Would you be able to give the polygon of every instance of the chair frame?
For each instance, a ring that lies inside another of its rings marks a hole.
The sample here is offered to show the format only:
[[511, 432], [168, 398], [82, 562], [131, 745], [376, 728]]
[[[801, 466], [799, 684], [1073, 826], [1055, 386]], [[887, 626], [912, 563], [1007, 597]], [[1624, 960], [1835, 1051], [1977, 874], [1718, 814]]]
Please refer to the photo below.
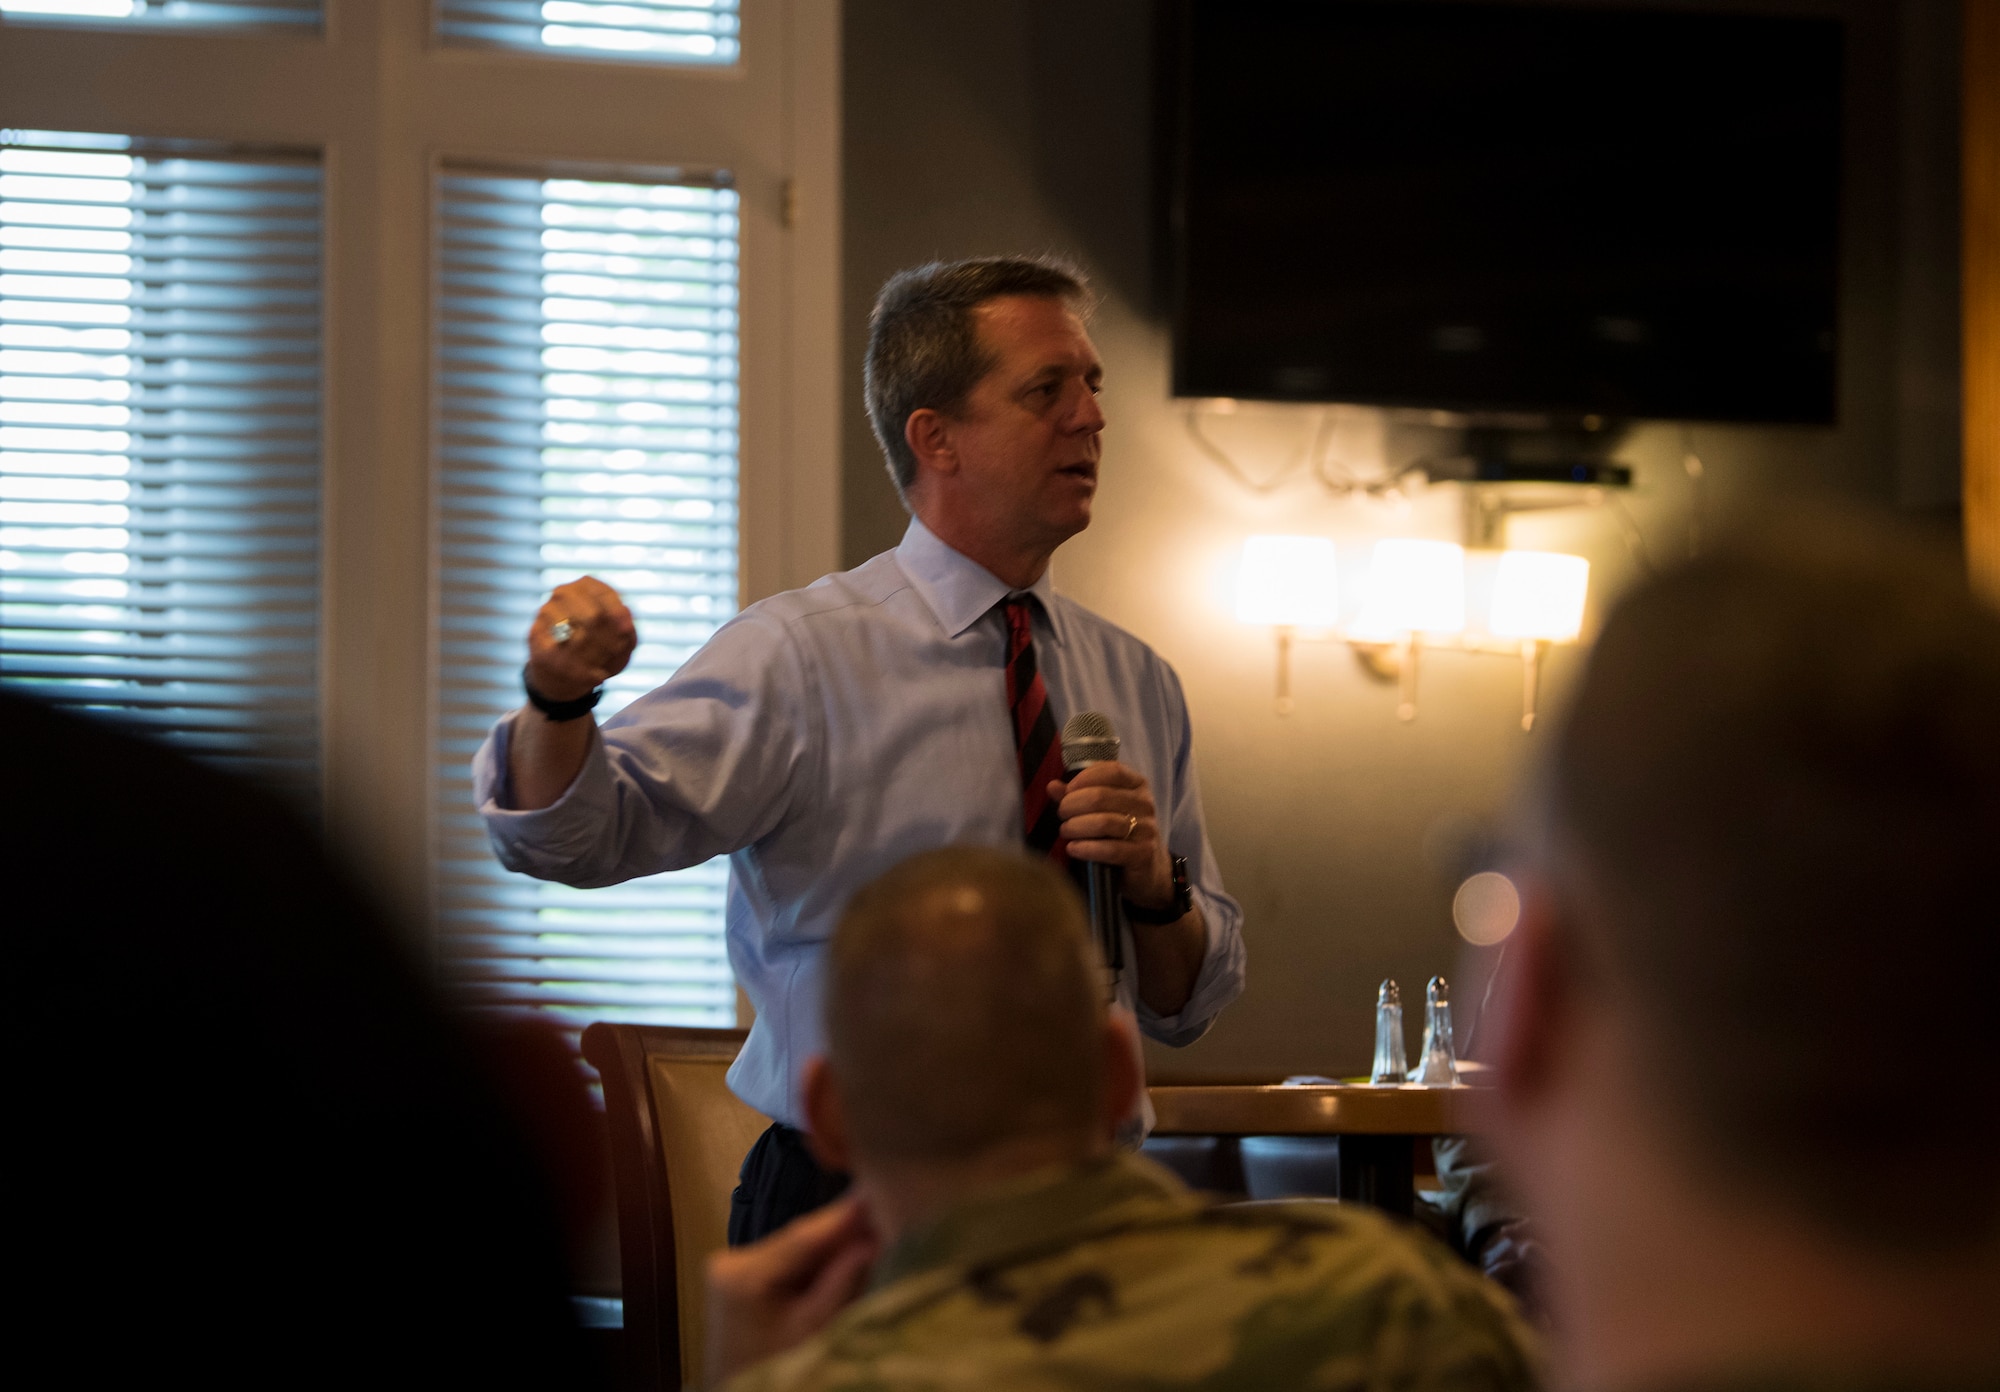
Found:
[[662, 1056], [679, 1059], [734, 1060], [747, 1036], [747, 1030], [622, 1025], [597, 1022], [583, 1033], [583, 1053], [602, 1079], [617, 1206], [623, 1302], [623, 1383], [636, 1392], [668, 1392], [682, 1386], [677, 1269], [668, 1175], [662, 1162], [659, 1119], [649, 1077], [649, 1059]]

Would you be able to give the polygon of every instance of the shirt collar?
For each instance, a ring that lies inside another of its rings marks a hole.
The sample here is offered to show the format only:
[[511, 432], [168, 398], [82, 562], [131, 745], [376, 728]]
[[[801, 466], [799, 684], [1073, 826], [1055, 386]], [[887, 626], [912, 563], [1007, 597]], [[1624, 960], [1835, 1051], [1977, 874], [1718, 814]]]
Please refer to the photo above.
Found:
[[1192, 1193], [1169, 1172], [1148, 1160], [1120, 1152], [1110, 1157], [1038, 1172], [987, 1191], [901, 1238], [877, 1264], [870, 1284], [877, 1290], [903, 1278], [948, 1265], [967, 1265], [1004, 1259], [1015, 1252], [1063, 1247], [1135, 1221], [1193, 1212], [1207, 1202]]
[[[982, 566], [946, 544], [913, 516], [896, 553], [898, 565], [949, 636], [956, 639], [1014, 590]], [[1037, 599], [1052, 640], [1060, 644], [1063, 638], [1053, 603], [1052, 567], [1022, 593]]]

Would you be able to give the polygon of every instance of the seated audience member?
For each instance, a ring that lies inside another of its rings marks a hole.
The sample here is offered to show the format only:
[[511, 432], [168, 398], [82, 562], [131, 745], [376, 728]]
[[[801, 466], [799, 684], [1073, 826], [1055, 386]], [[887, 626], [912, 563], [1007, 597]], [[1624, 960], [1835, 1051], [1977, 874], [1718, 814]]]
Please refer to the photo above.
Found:
[[1528, 1389], [1536, 1380], [1531, 1338], [1505, 1295], [1431, 1241], [1370, 1211], [1313, 1202], [1218, 1208], [1110, 1140], [1140, 1086], [1132, 1033], [1102, 1005], [1101, 972], [1073, 889], [1044, 863], [996, 849], [952, 848], [917, 856], [861, 890], [833, 936], [825, 1007], [829, 1054], [807, 1066], [804, 1103], [821, 1163], [855, 1174], [854, 1194], [752, 1246], [716, 1256], [710, 1270], [710, 1385], [757, 1362], [731, 1385], [739, 1392], [765, 1389], [1115, 1386], [1231, 1388], [1352, 1387]]
[[600, 1384], [572, 1317], [560, 1230], [532, 1152], [395, 929], [322, 852], [313, 833], [280, 801], [152, 743], [0, 691], [0, 846], [5, 846], [14, 1044], [7, 1061], [9, 1258], [15, 1273], [14, 1363], [52, 1382], [93, 1386], [517, 1388], [545, 1392]]
[[1979, 607], [1956, 576], [1851, 523], [1819, 522], [1760, 545], [1720, 552], [1642, 585], [1609, 619], [1538, 784], [1521, 918], [1493, 1004], [1502, 1165], [1546, 1245], [1559, 1381], [1598, 1392], [1730, 1387], [2000, 1386], [2000, 1206], [1986, 1170], [2000, 1146], [2000, 1093], [1991, 1004], [2000, 958], [2000, 616]]

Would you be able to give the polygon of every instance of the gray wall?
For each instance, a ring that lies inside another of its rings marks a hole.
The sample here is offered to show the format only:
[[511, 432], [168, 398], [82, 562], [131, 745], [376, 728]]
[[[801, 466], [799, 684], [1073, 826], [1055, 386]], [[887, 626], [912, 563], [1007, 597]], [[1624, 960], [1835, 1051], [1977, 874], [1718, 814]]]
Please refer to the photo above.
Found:
[[[846, 1], [845, 42], [843, 557], [850, 565], [895, 544], [904, 523], [858, 400], [868, 304], [888, 273], [924, 259], [1028, 250], [1066, 253], [1088, 269], [1105, 297], [1093, 330], [1107, 365], [1105, 460], [1094, 525], [1059, 554], [1055, 579], [1066, 592], [1151, 642], [1177, 667], [1188, 689], [1212, 838], [1229, 886], [1246, 904], [1250, 990], [1196, 1047], [1151, 1058], [1155, 1076], [1234, 1078], [1365, 1071], [1375, 983], [1390, 975], [1419, 997], [1423, 978], [1459, 965], [1448, 909], [1464, 844], [1503, 820], [1507, 791], [1536, 737], [1519, 731], [1519, 665], [1507, 659], [1442, 652], [1426, 661], [1419, 719], [1399, 725], [1392, 691], [1365, 675], [1343, 645], [1303, 644], [1295, 668], [1296, 714], [1273, 712], [1271, 635], [1235, 624], [1229, 612], [1231, 572], [1243, 536], [1260, 531], [1320, 531], [1343, 543], [1343, 582], [1356, 583], [1368, 540], [1385, 535], [1460, 536], [1458, 490], [1437, 485], [1401, 501], [1341, 501], [1301, 476], [1261, 494], [1240, 484], [1195, 449], [1167, 383], [1167, 337], [1154, 297], [1152, 25], [1146, 0]], [[1639, 482], [1619, 503], [1516, 517], [1508, 544], [1572, 550], [1593, 560], [1591, 622], [1646, 563], [1685, 551], [1695, 490], [1681, 462], [1690, 442], [1705, 464], [1706, 516], [1770, 517], [1803, 493], [1829, 491], [1903, 509], [1949, 509], [1957, 495], [1952, 3], [1837, 3], [1789, 6], [1850, 15], [1850, 91], [1841, 424], [1838, 429], [1638, 428], [1620, 446]], [[1294, 457], [1313, 421], [1308, 408], [1245, 405], [1236, 415], [1208, 419], [1209, 430], [1252, 474], [1267, 475]], [[1338, 455], [1364, 472], [1432, 442], [1426, 420], [1348, 407], [1331, 418]], [[1546, 687], [1558, 699], [1583, 650], [1553, 653]]]

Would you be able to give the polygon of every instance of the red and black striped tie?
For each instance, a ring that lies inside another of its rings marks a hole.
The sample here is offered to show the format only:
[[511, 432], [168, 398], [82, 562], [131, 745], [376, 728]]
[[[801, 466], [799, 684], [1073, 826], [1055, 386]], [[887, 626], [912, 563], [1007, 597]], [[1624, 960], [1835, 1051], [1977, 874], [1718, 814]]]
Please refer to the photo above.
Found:
[[1058, 834], [1059, 822], [1056, 806], [1047, 793], [1047, 783], [1064, 777], [1061, 748], [1045, 685], [1038, 668], [1033, 644], [1031, 606], [1025, 598], [1009, 598], [1002, 603], [1008, 632], [1006, 687], [1016, 742], [1022, 789], [1025, 839], [1030, 848], [1063, 865], [1068, 857]]

